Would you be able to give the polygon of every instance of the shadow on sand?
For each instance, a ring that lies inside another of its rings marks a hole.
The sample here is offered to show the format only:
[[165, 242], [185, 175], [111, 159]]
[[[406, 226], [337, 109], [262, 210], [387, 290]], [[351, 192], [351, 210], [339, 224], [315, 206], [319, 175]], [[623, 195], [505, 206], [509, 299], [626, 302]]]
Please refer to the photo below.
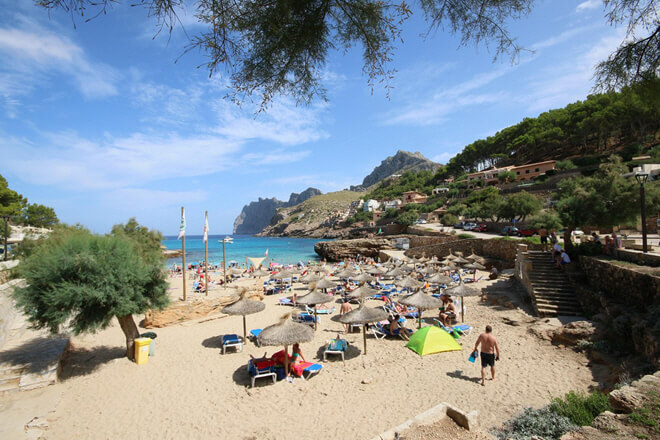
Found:
[[126, 347], [97, 346], [89, 349], [85, 348], [72, 348], [62, 362], [62, 369], [59, 376], [60, 380], [65, 381], [71, 378], [88, 375], [104, 364], [114, 360], [126, 357]]
[[462, 370], [458, 370], [454, 371], [445, 373], [450, 377], [455, 378], [475, 383], [480, 383], [481, 379], [480, 377], [473, 377], [467, 376], [463, 374]]

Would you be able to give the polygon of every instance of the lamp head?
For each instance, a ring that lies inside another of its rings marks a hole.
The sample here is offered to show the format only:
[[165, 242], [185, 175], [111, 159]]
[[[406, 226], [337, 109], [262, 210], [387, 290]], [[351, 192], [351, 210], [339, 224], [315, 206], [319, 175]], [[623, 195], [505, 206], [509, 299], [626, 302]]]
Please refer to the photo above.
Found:
[[648, 179], [649, 174], [644, 172], [639, 172], [635, 173], [635, 178], [640, 185], [644, 185]]

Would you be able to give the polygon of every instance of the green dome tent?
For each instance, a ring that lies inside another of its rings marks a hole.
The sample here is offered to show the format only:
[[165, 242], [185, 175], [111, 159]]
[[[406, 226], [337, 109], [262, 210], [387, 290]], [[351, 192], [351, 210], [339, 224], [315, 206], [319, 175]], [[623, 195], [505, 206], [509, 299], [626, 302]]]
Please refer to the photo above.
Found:
[[409, 341], [406, 346], [417, 353], [421, 356], [448, 351], [459, 351], [463, 349], [450, 334], [438, 327], [433, 326], [429, 326], [421, 329], [416, 332], [411, 336]]

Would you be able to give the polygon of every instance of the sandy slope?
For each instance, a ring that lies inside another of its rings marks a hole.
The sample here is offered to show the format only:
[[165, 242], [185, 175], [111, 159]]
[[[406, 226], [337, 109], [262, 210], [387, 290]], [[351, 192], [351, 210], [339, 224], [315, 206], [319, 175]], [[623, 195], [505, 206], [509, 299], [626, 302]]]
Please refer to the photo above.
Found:
[[[241, 317], [225, 317], [198, 323], [187, 323], [157, 330], [157, 353], [146, 365], [138, 366], [122, 357], [123, 335], [117, 324], [98, 334], [75, 338], [75, 348], [63, 371], [64, 380], [55, 386], [62, 396], [50, 417], [46, 438], [55, 439], [152, 438], [172, 439], [195, 438], [275, 439], [289, 437], [300, 439], [360, 439], [369, 438], [443, 401], [465, 410], [478, 410], [483, 429], [499, 424], [526, 406], [539, 406], [570, 390], [586, 390], [593, 380], [584, 357], [569, 350], [556, 348], [527, 333], [526, 326], [514, 327], [502, 324], [501, 317], [523, 320], [529, 318], [522, 311], [497, 309], [479, 302], [479, 298], [468, 298], [466, 321], [479, 329], [491, 323], [504, 355], [498, 365], [498, 380], [483, 387], [478, 384], [479, 367], [466, 360], [479, 332], [463, 338], [464, 351], [432, 355], [421, 358], [397, 339], [376, 340], [369, 336], [369, 355], [361, 356], [362, 334], [347, 335], [353, 351], [345, 363], [334, 359], [324, 363], [323, 371], [309, 381], [279, 382], [274, 385], [266, 381], [249, 390], [245, 365], [249, 354], [260, 355], [267, 350], [269, 354], [280, 348], [258, 348], [249, 342], [241, 353], [221, 354], [218, 335], [242, 332]], [[301, 345], [306, 359], [317, 360], [322, 357], [319, 349], [343, 327], [324, 316], [314, 341]], [[276, 305], [277, 297], [266, 297], [266, 311], [248, 317], [248, 328], [263, 327], [275, 322], [287, 309]], [[180, 296], [180, 279], [173, 279], [172, 297]], [[225, 294], [224, 289], [217, 288], [210, 292], [212, 296]]]

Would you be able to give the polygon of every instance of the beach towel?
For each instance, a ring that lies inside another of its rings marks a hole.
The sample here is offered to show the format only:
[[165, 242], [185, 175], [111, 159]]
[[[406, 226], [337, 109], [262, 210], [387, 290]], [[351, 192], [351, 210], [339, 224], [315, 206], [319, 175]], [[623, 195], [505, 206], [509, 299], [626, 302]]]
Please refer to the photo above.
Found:
[[342, 339], [338, 339], [340, 340], [332, 340], [330, 344], [328, 345], [328, 349], [332, 351], [342, 351], [346, 349], [347, 347], [347, 341]]
[[304, 361], [297, 364], [293, 365], [292, 366], [292, 370], [294, 374], [300, 377], [303, 373], [303, 370], [308, 367], [314, 365], [313, 363]]

